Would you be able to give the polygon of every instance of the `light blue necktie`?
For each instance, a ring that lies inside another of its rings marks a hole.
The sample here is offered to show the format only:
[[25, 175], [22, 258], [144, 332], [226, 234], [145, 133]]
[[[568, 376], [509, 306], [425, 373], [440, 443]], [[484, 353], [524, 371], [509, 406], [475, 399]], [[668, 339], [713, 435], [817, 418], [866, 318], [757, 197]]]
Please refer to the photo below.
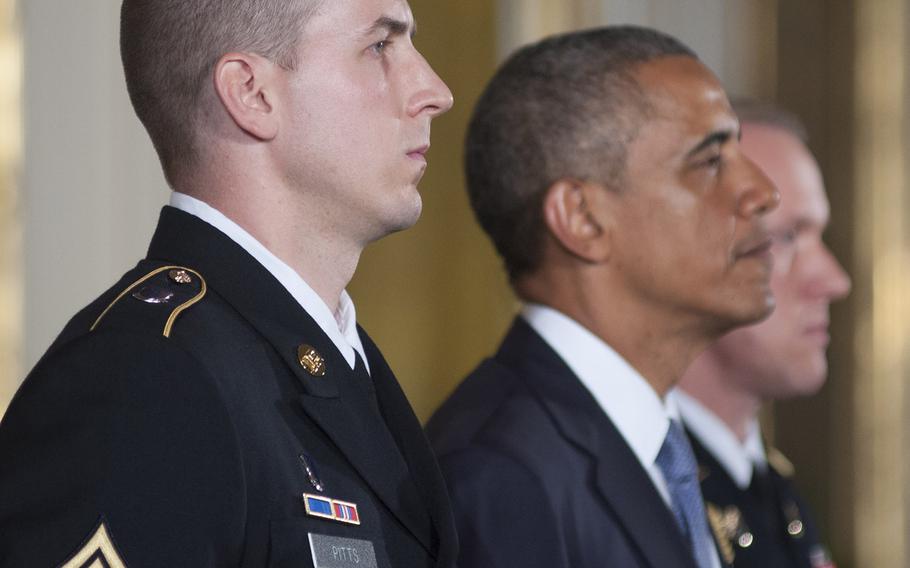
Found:
[[663, 473], [670, 493], [673, 512], [684, 537], [689, 541], [698, 568], [711, 568], [713, 564], [713, 541], [707, 525], [707, 519], [697, 474], [698, 470], [694, 454], [687, 438], [680, 424], [675, 420], [670, 420], [670, 427], [655, 462]]

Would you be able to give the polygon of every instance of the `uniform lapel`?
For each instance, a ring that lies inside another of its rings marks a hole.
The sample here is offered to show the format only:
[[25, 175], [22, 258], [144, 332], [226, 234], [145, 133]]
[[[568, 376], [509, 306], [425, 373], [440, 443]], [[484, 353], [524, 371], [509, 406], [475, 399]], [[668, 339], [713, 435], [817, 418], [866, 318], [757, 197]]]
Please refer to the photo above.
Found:
[[[370, 407], [352, 410], [344, 398], [326, 399], [304, 394], [299, 400], [307, 413], [328, 435], [383, 503], [431, 554], [435, 554], [432, 526], [423, 501], [418, 493], [411, 476], [398, 474], [404, 469], [408, 469], [406, 464], [391, 464], [389, 459], [399, 459], [399, 448], [390, 434], [395, 429], [392, 423], [382, 424], [382, 418]], [[364, 382], [363, 388], [373, 389], [368, 383], [371, 379], [364, 370], [359, 373], [352, 372], [353, 380]]]
[[670, 511], [632, 451], [608, 417], [570, 369], [538, 334], [519, 317], [509, 333], [497, 357], [503, 363], [518, 370], [516, 375], [523, 378], [551, 415], [563, 436], [571, 443], [589, 455], [596, 465], [595, 489], [608, 504], [618, 522], [623, 525], [629, 538], [652, 568], [676, 567], [695, 568], [694, 561]]
[[412, 474], [412, 478], [425, 503], [429, 505], [429, 513], [435, 529], [437, 564], [440, 568], [454, 565], [457, 554], [457, 538], [453, 515], [444, 480], [430, 445], [413, 411], [393, 373], [378, 349], [362, 328], [360, 334], [369, 362], [381, 412]]
[[[758, 502], [752, 503], [752, 499], [740, 500], [741, 492], [733, 479], [717, 459], [690, 430], [685, 429], [699, 465], [700, 486], [707, 506], [733, 506], [740, 517], [742, 525], [738, 527], [712, 527], [712, 533], [721, 563], [726, 568], [730, 568], [734, 565], [725, 561], [732, 555], [735, 563], [736, 549], [733, 545], [740, 529], [748, 526], [746, 522], [754, 506], [761, 506]], [[729, 498], [721, 498], [718, 502], [710, 503], [719, 496], [725, 496]], [[722, 534], [726, 531], [734, 531], [729, 534]], [[724, 548], [728, 549], [728, 554], [724, 553]], [[726, 539], [725, 544], [721, 539]]]
[[[384, 504], [415, 536], [428, 550], [432, 550], [429, 524], [403, 508], [400, 492], [405, 491], [392, 468], [387, 468], [389, 451], [395, 452], [395, 447], [378, 447], [372, 434], [375, 425], [369, 423], [366, 413], [371, 409], [353, 408], [341, 395], [338, 384], [355, 373], [328, 337], [282, 285], [256, 260], [226, 235], [198, 218], [172, 207], [164, 207], [148, 253], [149, 260], [164, 259], [194, 268], [206, 279], [211, 293], [217, 294], [230, 304], [272, 345], [304, 389], [299, 402], [304, 411], [326, 434]], [[303, 344], [310, 345], [325, 361], [325, 375], [316, 376], [307, 371], [298, 361], [298, 348]]]

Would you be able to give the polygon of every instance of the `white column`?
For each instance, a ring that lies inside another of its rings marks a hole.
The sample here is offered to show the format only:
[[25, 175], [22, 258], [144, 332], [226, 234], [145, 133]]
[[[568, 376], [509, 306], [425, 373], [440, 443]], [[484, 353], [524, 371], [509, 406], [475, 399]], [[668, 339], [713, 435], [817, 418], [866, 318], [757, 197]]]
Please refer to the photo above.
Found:
[[61, 2], [57, 0], [28, 0], [22, 3], [26, 66], [25, 100], [25, 157], [22, 190], [25, 259], [24, 368], [30, 368], [61, 329], [65, 321], [142, 257], [153, 229], [159, 207], [166, 201], [166, 186], [151, 144], [129, 106], [119, 58], [119, 2]]
[[21, 84], [22, 70], [21, 43], [12, 0], [0, 0], [0, 418], [17, 385], [20, 372], [21, 327], [22, 323], [21, 234], [18, 211], [18, 195], [16, 179], [21, 157]]

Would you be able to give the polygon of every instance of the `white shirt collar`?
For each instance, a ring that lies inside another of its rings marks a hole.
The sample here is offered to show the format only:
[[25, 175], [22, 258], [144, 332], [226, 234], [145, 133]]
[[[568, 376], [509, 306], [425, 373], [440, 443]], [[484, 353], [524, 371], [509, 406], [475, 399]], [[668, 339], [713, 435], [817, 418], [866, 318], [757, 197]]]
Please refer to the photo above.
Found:
[[[645, 469], [651, 472], [655, 467], [655, 461], [669, 429], [669, 419], [679, 417], [674, 401], [662, 400], [646, 380], [612, 348], [598, 337], [569, 317], [551, 308], [537, 304], [527, 304], [521, 314], [530, 325], [559, 355], [589, 391], [610, 419]], [[662, 480], [657, 485], [661, 490]]]
[[727, 472], [740, 489], [745, 490], [749, 487], [755, 466], [765, 469], [767, 461], [758, 420], [753, 420], [749, 425], [745, 442], [740, 442], [734, 433], [721, 419], [698, 400], [681, 389], [675, 389], [670, 397], [675, 399], [683, 420], [687, 428], [716, 459]]
[[[571, 318], [551, 308], [536, 304], [527, 304], [521, 314], [532, 328], [553, 348], [590, 392], [632, 450], [666, 504], [671, 507], [671, 499], [667, 485], [656, 459], [666, 437], [671, 419], [678, 420], [679, 414], [674, 397], [666, 396], [663, 401], [646, 380], [609, 345]], [[720, 568], [721, 564], [710, 534], [705, 534], [701, 537], [711, 542], [713, 568]]]
[[244, 229], [220, 212], [206, 203], [191, 196], [176, 191], [171, 194], [170, 205], [192, 215], [206, 222], [222, 232], [254, 257], [268, 272], [272, 274], [314, 320], [338, 349], [353, 370], [356, 363], [355, 351], [359, 353], [369, 373], [369, 365], [357, 329], [355, 307], [346, 290], [341, 291], [337, 312], [333, 314], [329, 307], [322, 299], [303, 279], [299, 274], [276, 256]]

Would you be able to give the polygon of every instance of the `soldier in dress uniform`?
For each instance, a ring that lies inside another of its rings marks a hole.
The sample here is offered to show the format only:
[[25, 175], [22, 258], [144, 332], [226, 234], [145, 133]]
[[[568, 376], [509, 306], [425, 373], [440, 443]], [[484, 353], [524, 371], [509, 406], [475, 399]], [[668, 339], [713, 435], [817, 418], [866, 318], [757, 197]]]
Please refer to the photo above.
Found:
[[742, 149], [774, 182], [782, 196], [780, 207], [767, 218], [774, 238], [774, 267], [771, 283], [777, 305], [772, 315], [762, 323], [733, 331], [706, 350], [685, 374], [677, 400], [701, 467], [701, 485], [713, 525], [726, 556], [737, 567], [821, 568], [833, 565], [805, 505], [792, 483], [793, 467], [783, 455], [763, 443], [757, 416], [763, 402], [813, 394], [821, 387], [827, 374], [826, 349], [828, 342], [829, 304], [847, 295], [851, 282], [821, 238], [829, 220], [829, 207], [819, 167], [807, 147], [806, 130], [795, 116], [762, 102], [742, 102], [734, 105], [742, 125]]
[[71, 320], [19, 389], [0, 427], [0, 567], [158, 567], [165, 566], [454, 567], [456, 539], [441, 474], [418, 422], [380, 352], [356, 322], [354, 306], [344, 290], [367, 243], [414, 224], [422, 207], [417, 185], [425, 170], [431, 120], [450, 108], [453, 96], [413, 45], [414, 20], [406, 0], [226, 0], [215, 2], [124, 0], [121, 15], [121, 50], [129, 95], [156, 148], [173, 195], [161, 215], [146, 258]]

